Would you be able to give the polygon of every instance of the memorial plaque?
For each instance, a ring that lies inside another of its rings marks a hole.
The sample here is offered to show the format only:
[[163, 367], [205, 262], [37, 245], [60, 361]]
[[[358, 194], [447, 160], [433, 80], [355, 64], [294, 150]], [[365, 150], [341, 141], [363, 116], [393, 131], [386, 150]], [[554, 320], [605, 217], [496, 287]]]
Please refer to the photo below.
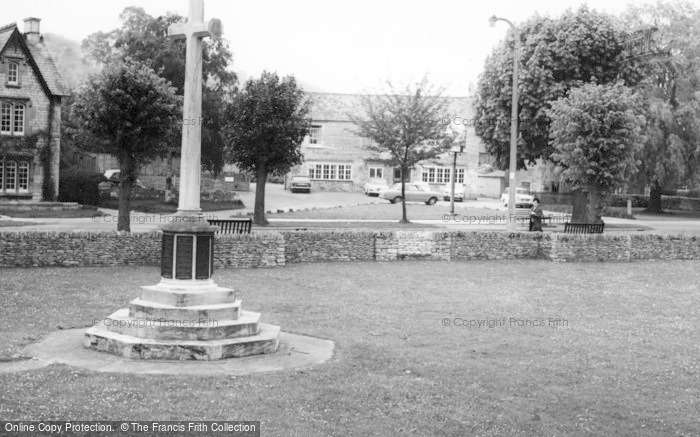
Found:
[[173, 278], [173, 259], [174, 239], [174, 235], [170, 234], [164, 233], [162, 239], [162, 246], [161, 269], [161, 276], [167, 278]]
[[211, 276], [211, 272], [210, 268], [211, 260], [210, 255], [211, 251], [212, 237], [211, 235], [202, 235], [195, 237], [197, 238], [196, 259], [196, 268], [195, 279], [209, 279]]
[[176, 279], [192, 279], [193, 247], [194, 236], [190, 235], [178, 235], [176, 243], [177, 247], [176, 250], [175, 273]]

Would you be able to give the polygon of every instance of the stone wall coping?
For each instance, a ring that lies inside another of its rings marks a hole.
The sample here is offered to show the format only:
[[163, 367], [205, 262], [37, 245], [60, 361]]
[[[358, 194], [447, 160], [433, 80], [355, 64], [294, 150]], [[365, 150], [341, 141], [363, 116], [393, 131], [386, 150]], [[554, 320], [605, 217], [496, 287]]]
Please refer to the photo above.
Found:
[[[423, 230], [419, 231], [404, 230], [390, 231], [355, 230], [308, 230], [303, 232], [278, 230], [274, 231], [265, 231], [257, 230], [250, 234], [215, 234], [215, 238], [226, 239], [250, 239], [254, 240], [267, 239], [275, 240], [291, 236], [306, 236], [325, 237], [336, 236], [359, 237], [421, 237], [429, 235], [440, 238], [450, 237], [486, 236], [503, 237], [504, 235], [512, 239], [538, 239], [566, 241], [589, 240], [619, 240], [627, 238], [645, 240], [682, 240], [697, 241], [700, 237], [686, 234], [650, 233], [639, 234], [617, 233], [591, 234], [539, 233], [527, 232], [513, 232], [480, 230], [428, 231]], [[87, 231], [23, 231], [0, 232], [0, 239], [83, 238], [91, 239], [105, 237], [136, 238], [160, 238], [163, 231], [157, 230], [148, 232]]]

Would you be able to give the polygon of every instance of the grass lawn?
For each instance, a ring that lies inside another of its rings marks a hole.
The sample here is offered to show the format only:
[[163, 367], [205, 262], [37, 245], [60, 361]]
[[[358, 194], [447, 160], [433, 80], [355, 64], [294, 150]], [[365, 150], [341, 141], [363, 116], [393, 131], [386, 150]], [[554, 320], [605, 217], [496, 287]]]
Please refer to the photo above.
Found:
[[306, 221], [304, 222], [271, 222], [269, 226], [261, 227], [253, 224], [253, 230], [263, 230], [267, 231], [278, 230], [303, 229], [324, 229], [328, 230], [333, 229], [374, 230], [378, 229], [389, 230], [420, 229], [430, 229], [435, 230], [438, 226], [428, 224], [410, 223], [404, 224], [396, 222], [324, 222]]
[[93, 206], [84, 206], [80, 209], [72, 210], [48, 210], [44, 209], [30, 210], [14, 210], [0, 209], [0, 214], [14, 218], [78, 218], [99, 216], [103, 214]]
[[0, 220], [0, 227], [14, 227], [31, 226], [36, 225], [39, 223], [25, 221], [5, 220]]
[[[300, 211], [291, 213], [271, 214], [268, 218], [322, 219], [372, 220], [402, 220], [402, 204], [391, 204], [387, 202], [383, 203], [326, 209], [321, 209], [306, 211]], [[409, 220], [442, 220], [443, 215], [450, 212], [449, 202], [440, 202], [435, 205], [430, 205], [415, 203], [407, 204], [407, 216]], [[503, 215], [507, 212], [486, 208], [465, 208], [457, 201], [455, 207], [455, 212], [464, 215], [476, 215], [480, 216], [495, 215]]]
[[[131, 204], [131, 210], [146, 213], [175, 213], [177, 210], [177, 204], [163, 202], [154, 200], [142, 199], [132, 199]], [[200, 201], [200, 207], [203, 212], [239, 209], [245, 208], [240, 199], [232, 202], [220, 202]], [[100, 207], [105, 208], [118, 210], [119, 206], [118, 199], [112, 199], [101, 202]]]
[[[512, 261], [353, 263], [296, 264], [284, 268], [218, 270], [215, 282], [241, 291], [245, 309], [263, 312], [263, 322], [280, 325], [285, 331], [335, 340], [337, 349], [331, 361], [308, 370], [257, 374], [240, 377], [213, 377], [105, 374], [59, 365], [17, 373], [0, 373], [0, 416], [7, 420], [261, 420], [264, 436], [370, 436], [574, 435], [627, 436], [696, 435], [700, 425], [700, 341], [700, 270], [697, 262], [559, 263], [532, 260]], [[139, 286], [158, 282], [158, 267], [124, 267], [116, 268], [0, 269], [0, 358], [18, 357], [21, 347], [60, 327], [87, 327], [92, 319], [106, 316], [138, 296]], [[566, 319], [567, 326], [522, 326], [525, 320], [548, 323], [550, 319]], [[499, 320], [492, 328], [459, 326], [471, 320]]]

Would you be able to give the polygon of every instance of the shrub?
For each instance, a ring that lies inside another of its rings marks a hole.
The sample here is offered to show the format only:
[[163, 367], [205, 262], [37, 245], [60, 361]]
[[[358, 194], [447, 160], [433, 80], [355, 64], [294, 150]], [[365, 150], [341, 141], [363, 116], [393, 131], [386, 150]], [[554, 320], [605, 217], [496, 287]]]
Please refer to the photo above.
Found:
[[100, 200], [98, 184], [104, 180], [104, 176], [99, 173], [90, 172], [82, 170], [71, 172], [61, 172], [60, 176], [59, 195], [58, 200], [62, 202], [76, 202], [86, 205], [98, 205]]

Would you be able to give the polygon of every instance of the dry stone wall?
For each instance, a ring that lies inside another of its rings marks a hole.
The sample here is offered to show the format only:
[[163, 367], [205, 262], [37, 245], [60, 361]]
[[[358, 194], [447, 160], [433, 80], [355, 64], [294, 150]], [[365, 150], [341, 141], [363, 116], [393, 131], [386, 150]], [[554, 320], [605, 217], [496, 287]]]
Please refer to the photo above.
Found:
[[[288, 263], [332, 261], [391, 261], [413, 259], [451, 261], [464, 261], [478, 259], [545, 259], [559, 262], [576, 261], [625, 261], [641, 259], [669, 259], [700, 260], [700, 238], [686, 235], [630, 234], [575, 235], [556, 233], [469, 231], [304, 231], [258, 232], [247, 235], [216, 235], [214, 262], [216, 268], [242, 268], [283, 266]], [[71, 232], [0, 232], [0, 267], [90, 266], [141, 265], [160, 265], [161, 233]]]

